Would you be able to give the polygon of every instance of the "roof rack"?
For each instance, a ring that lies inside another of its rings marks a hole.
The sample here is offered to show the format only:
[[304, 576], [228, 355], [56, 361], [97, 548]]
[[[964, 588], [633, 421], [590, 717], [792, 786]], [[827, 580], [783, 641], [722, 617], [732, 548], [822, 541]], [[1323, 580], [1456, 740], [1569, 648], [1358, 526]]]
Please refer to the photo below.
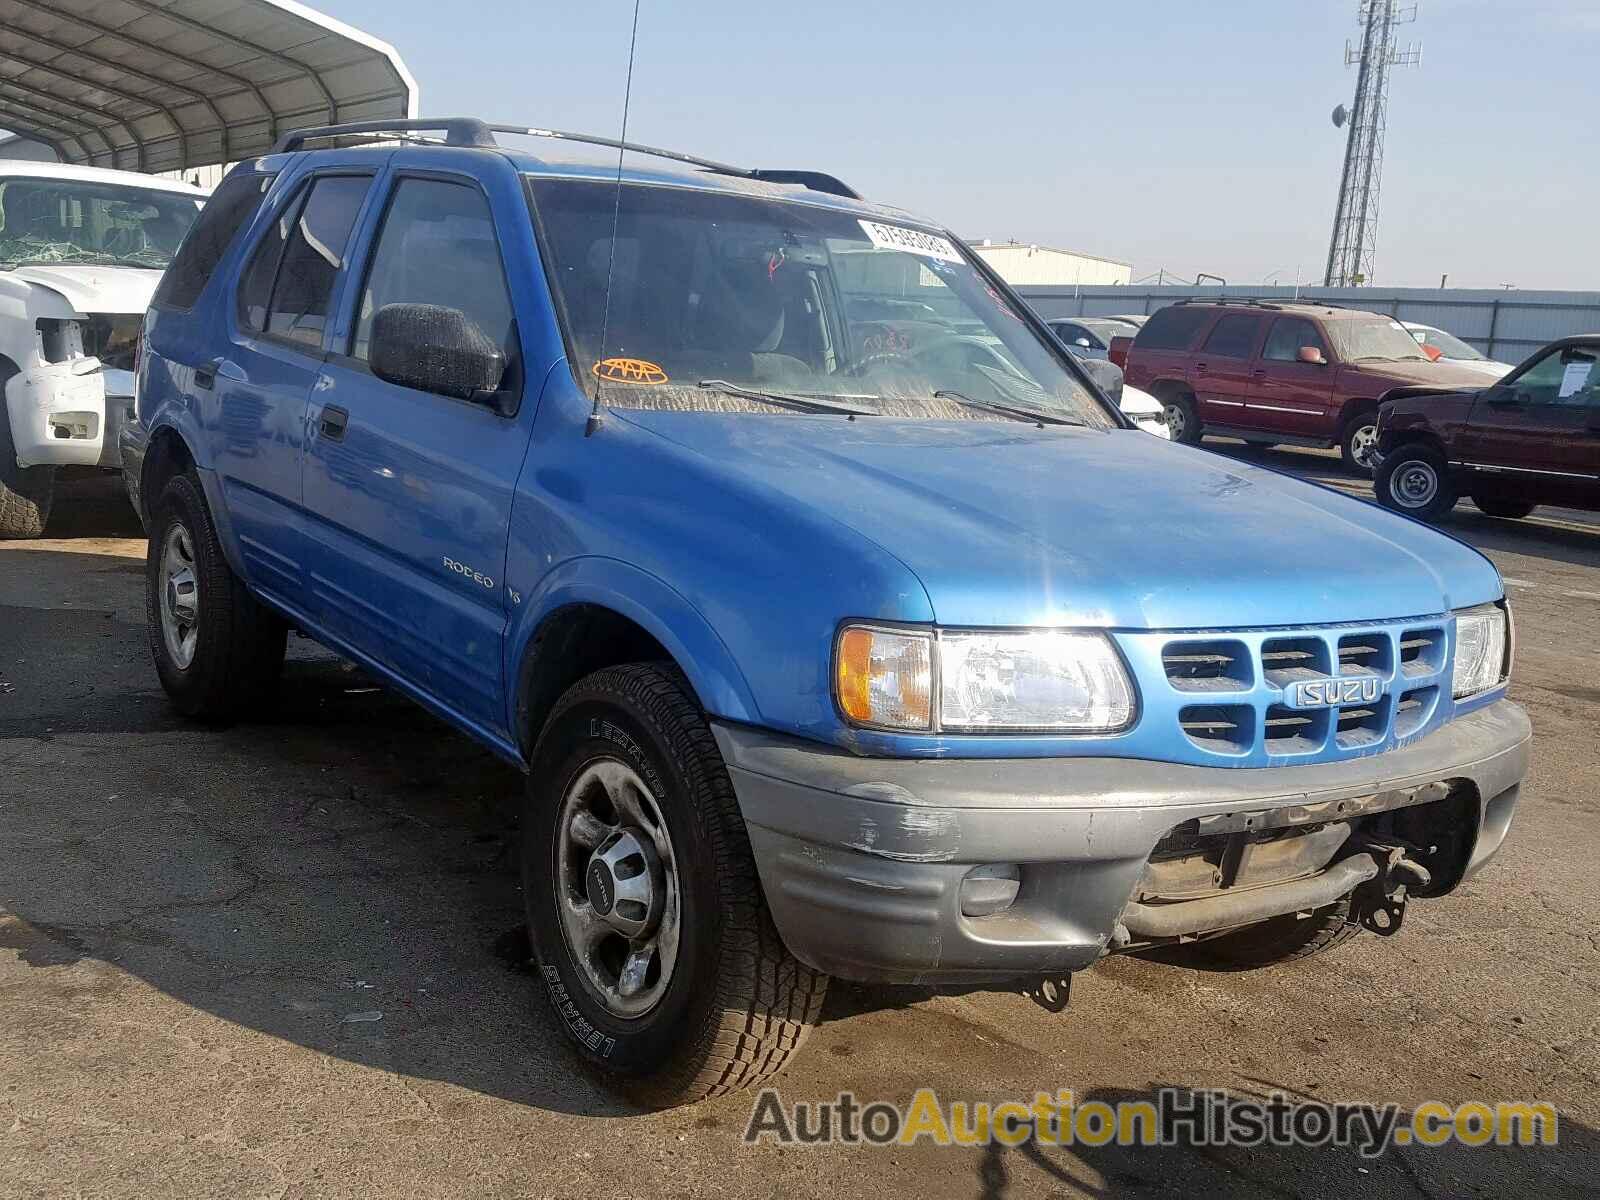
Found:
[[623, 150], [701, 167], [711, 172], [772, 183], [792, 184], [850, 199], [861, 199], [860, 194], [837, 178], [826, 173], [804, 170], [743, 168], [679, 152], [588, 134], [533, 127], [488, 123], [476, 118], [456, 117], [343, 123], [295, 130], [282, 135], [272, 149], [275, 154], [300, 150], [308, 141], [363, 135], [378, 137], [400, 133], [443, 132], [446, 146], [497, 148], [496, 133], [541, 137]]

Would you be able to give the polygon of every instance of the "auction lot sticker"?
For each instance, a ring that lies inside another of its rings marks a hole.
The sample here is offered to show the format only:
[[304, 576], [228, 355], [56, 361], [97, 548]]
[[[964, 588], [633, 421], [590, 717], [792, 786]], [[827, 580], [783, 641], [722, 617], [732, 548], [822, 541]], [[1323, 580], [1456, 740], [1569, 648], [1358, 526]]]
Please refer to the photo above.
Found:
[[918, 230], [861, 219], [859, 223], [871, 242], [878, 248], [906, 252], [947, 262], [960, 263], [964, 261], [953, 245], [945, 238]]

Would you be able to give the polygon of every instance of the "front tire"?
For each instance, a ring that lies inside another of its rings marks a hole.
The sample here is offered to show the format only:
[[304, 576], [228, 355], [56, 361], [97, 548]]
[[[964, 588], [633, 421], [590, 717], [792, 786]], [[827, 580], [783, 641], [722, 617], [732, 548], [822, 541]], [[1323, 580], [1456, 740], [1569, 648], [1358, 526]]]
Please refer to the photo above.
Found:
[[1362, 931], [1362, 926], [1351, 921], [1351, 896], [1346, 896], [1303, 917], [1292, 913], [1272, 918], [1217, 937], [1196, 942], [1184, 948], [1193, 961], [1238, 970], [1263, 968], [1310, 957], [1341, 946]]
[[559, 701], [537, 742], [530, 775], [522, 857], [525, 902], [532, 946], [556, 1015], [581, 1054], [592, 1063], [625, 1079], [629, 1092], [654, 1107], [686, 1104], [758, 1084], [779, 1072], [800, 1047], [818, 1017], [828, 980], [790, 955], [769, 915], [734, 791], [705, 717], [672, 667], [643, 663], [603, 669], [574, 685]]
[[48, 521], [52, 505], [56, 468], [51, 465], [19, 466], [4, 396], [6, 383], [17, 371], [8, 363], [0, 362], [0, 539], [34, 539], [41, 536]]
[[171, 479], [155, 506], [147, 555], [147, 633], [161, 683], [176, 707], [187, 716], [204, 720], [225, 720], [271, 695], [281, 671], [286, 647], [286, 624], [255, 600], [227, 564], [198, 480], [188, 473]]
[[1426, 521], [1436, 521], [1450, 511], [1456, 501], [1445, 458], [1437, 449], [1423, 443], [1409, 443], [1396, 448], [1382, 460], [1375, 482], [1375, 491], [1379, 502], [1393, 510]]
[[1528, 516], [1537, 508], [1535, 504], [1492, 496], [1473, 495], [1471, 499], [1476, 506], [1487, 515], [1508, 519], [1520, 519]]

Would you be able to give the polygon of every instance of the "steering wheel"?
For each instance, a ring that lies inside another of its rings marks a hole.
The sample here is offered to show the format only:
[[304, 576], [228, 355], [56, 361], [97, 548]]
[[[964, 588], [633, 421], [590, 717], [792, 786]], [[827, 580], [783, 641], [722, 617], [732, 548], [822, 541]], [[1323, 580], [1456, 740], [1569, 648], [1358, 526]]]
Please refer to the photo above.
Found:
[[859, 359], [845, 370], [846, 376], [859, 377], [874, 367], [887, 364], [906, 366], [910, 364], [910, 355], [896, 351], [879, 351], [867, 355]]

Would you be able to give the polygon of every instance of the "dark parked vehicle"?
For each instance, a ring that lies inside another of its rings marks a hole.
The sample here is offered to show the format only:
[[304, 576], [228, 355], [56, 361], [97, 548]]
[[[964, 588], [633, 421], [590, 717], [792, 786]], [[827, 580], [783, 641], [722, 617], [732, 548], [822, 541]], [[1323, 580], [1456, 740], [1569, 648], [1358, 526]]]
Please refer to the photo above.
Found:
[[1262, 445], [1338, 446], [1348, 468], [1369, 472], [1376, 467], [1376, 420], [1381, 402], [1394, 388], [1424, 386], [1441, 389], [1481, 385], [1482, 374], [1445, 362], [1432, 362], [1401, 323], [1376, 313], [1321, 305], [1233, 301], [1179, 302], [1153, 314], [1129, 347], [1125, 365], [1128, 385], [1150, 392], [1164, 403], [1172, 439], [1195, 445], [1206, 434], [1234, 437]]
[[1407, 392], [1385, 404], [1378, 422], [1378, 443], [1383, 459], [1375, 484], [1379, 500], [1392, 509], [1430, 521], [1446, 514], [1463, 494], [1490, 516], [1524, 518], [1540, 503], [1600, 511], [1600, 333], [1563, 339], [1543, 348], [1500, 382], [1486, 388], [1447, 393]]

